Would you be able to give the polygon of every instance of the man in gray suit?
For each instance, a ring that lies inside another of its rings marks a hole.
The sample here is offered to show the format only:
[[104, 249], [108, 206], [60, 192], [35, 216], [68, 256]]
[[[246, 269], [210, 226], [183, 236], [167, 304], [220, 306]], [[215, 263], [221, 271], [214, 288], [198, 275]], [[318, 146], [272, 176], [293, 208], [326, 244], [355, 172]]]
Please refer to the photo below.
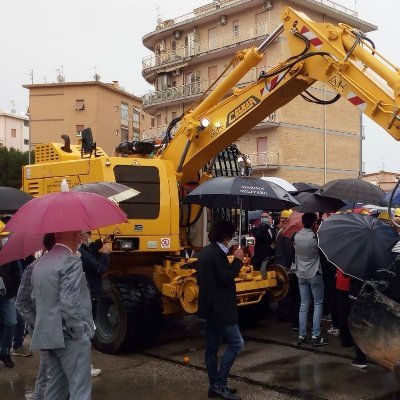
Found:
[[89, 291], [83, 271], [80, 255], [77, 250], [81, 240], [81, 231], [56, 233], [56, 243], [52, 250], [37, 260], [32, 275], [32, 284], [36, 305], [36, 315], [31, 347], [35, 350], [43, 350], [48, 351], [48, 362], [52, 375], [46, 386], [45, 399], [54, 400], [74, 400], [89, 400], [91, 396], [91, 339], [94, 333], [94, 326], [91, 309], [91, 300]]

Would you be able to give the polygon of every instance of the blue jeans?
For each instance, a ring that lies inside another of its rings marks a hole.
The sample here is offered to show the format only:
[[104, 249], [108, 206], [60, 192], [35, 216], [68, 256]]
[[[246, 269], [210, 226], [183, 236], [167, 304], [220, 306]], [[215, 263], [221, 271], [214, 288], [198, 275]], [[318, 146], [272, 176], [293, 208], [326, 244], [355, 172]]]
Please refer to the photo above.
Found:
[[313, 324], [312, 329], [312, 336], [320, 336], [321, 332], [321, 328], [320, 328], [323, 309], [324, 289], [323, 277], [319, 273], [313, 277], [308, 279], [303, 278], [299, 278], [299, 287], [301, 300], [299, 316], [299, 335], [304, 337], [307, 336], [307, 319], [310, 301], [311, 293], [314, 301]]
[[0, 295], [0, 319], [2, 322], [2, 329], [0, 332], [0, 355], [6, 355], [10, 354], [14, 332], [17, 322], [17, 315], [15, 305], [15, 297], [6, 299]]
[[[244, 342], [237, 324], [221, 327], [217, 327], [207, 320], [206, 333], [205, 362], [209, 379], [210, 386], [214, 387], [222, 388], [227, 386], [227, 381], [230, 370], [238, 354], [243, 350]], [[222, 340], [228, 343], [221, 360], [220, 364], [218, 369], [218, 351]]]

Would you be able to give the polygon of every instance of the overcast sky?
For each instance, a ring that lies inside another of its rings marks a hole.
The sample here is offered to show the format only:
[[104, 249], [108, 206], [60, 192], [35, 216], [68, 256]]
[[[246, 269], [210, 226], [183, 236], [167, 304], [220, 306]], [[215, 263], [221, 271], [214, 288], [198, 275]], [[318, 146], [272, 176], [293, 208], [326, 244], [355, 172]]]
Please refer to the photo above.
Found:
[[[194, 8], [211, 2], [206, 0], [147, 0], [143, 1], [121, 0], [35, 0], [2, 0], [2, 20], [0, 26], [0, 47], [2, 55], [0, 65], [0, 110], [9, 111], [13, 101], [18, 113], [26, 111], [28, 104], [28, 90], [21, 88], [22, 84], [31, 83], [31, 71], [33, 71], [33, 83], [55, 82], [58, 69], [62, 68], [67, 81], [77, 81], [92, 80], [96, 71], [104, 82], [118, 80], [125, 89], [139, 96], [152, 89], [141, 76], [141, 59], [150, 53], [142, 44], [142, 36], [154, 30], [158, 14], [164, 19], [176, 17], [191, 12]], [[341, 4], [356, 10], [361, 18], [377, 25], [378, 31], [369, 35], [375, 42], [376, 48], [386, 57], [400, 67], [400, 51], [397, 27], [400, 10], [400, 0], [336, 0], [336, 4]], [[383, 169], [396, 172], [400, 171], [400, 144], [381, 128], [364, 116], [366, 140], [363, 145], [363, 159], [366, 163], [367, 173]]]

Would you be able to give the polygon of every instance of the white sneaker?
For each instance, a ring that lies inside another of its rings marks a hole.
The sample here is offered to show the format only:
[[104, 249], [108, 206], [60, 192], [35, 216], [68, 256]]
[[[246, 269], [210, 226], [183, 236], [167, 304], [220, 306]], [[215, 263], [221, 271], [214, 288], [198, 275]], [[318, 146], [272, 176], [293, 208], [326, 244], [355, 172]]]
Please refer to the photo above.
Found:
[[100, 375], [102, 371], [101, 369], [94, 368], [92, 364], [91, 366], [91, 377], [95, 377]]
[[331, 327], [331, 328], [327, 330], [327, 333], [330, 335], [338, 337], [340, 333], [339, 329], [332, 326]]

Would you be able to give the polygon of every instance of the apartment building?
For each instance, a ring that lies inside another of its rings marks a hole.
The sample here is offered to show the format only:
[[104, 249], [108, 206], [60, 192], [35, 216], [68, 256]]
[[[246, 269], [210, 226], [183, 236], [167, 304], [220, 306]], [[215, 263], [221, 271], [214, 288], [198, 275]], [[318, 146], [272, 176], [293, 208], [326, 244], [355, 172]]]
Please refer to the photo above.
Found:
[[393, 190], [397, 182], [400, 177], [400, 173], [391, 172], [382, 170], [379, 171], [363, 175], [362, 179], [371, 183], [378, 186], [385, 191]]
[[90, 127], [95, 141], [106, 153], [111, 155], [117, 145], [123, 141], [140, 140], [140, 130], [150, 127], [150, 115], [142, 111], [142, 99], [125, 91], [116, 80], [112, 83], [106, 83], [97, 80], [84, 82], [62, 82], [46, 84], [36, 84], [24, 85], [29, 91], [30, 132], [32, 145], [48, 142], [60, 142], [63, 134], [69, 135], [73, 144], [77, 142], [76, 136], [82, 129]]
[[[249, 47], [257, 46], [281, 23], [280, 14], [283, 7], [288, 6], [304, 12], [316, 22], [344, 22], [366, 32], [376, 29], [374, 25], [358, 19], [356, 12], [328, 0], [218, 0], [195, 9], [189, 14], [166, 20], [159, 19], [155, 30], [143, 36], [143, 43], [152, 53], [142, 60], [142, 75], [155, 89], [143, 96], [143, 109], [153, 115], [150, 128], [142, 133], [145, 138], [161, 137], [169, 122], [174, 118], [181, 115], [220, 75], [228, 73], [225, 69], [236, 52]], [[308, 103], [298, 97], [259, 123], [236, 142], [241, 151], [248, 154], [252, 163], [254, 176], [277, 176], [292, 181], [304, 181], [322, 184], [333, 179], [357, 177], [361, 168], [361, 116], [359, 111], [343, 99], [329, 106], [325, 106]], [[238, 86], [242, 87], [256, 80], [261, 71], [267, 71], [290, 56], [285, 36], [281, 35], [268, 50], [262, 61], [239, 82]], [[310, 90], [318, 98], [329, 99], [337, 95], [329, 87], [317, 82]]]
[[8, 113], [0, 111], [0, 147], [13, 148], [24, 152], [29, 150], [29, 121], [28, 117], [24, 116], [18, 115], [14, 112]]

